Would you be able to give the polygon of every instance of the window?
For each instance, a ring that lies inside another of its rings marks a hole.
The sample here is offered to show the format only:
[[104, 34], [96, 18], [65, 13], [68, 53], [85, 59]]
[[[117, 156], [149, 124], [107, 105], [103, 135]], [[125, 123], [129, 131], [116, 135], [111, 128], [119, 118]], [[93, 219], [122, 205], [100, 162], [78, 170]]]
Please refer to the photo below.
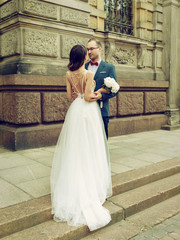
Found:
[[105, 0], [105, 1], [104, 5], [106, 14], [107, 14], [105, 22], [105, 31], [109, 31], [122, 33], [126, 34], [133, 35], [132, 15], [132, 0]]

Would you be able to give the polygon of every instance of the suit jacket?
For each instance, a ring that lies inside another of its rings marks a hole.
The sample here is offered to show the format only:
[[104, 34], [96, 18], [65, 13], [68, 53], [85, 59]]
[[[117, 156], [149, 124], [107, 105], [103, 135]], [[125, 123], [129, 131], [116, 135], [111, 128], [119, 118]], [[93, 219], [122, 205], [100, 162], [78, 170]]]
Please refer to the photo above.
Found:
[[[96, 91], [101, 88], [104, 83], [104, 78], [109, 77], [113, 78], [117, 81], [115, 70], [115, 69], [114, 65], [107, 63], [101, 60], [100, 64], [98, 68], [94, 77], [95, 82], [96, 80], [96, 84], [95, 91]], [[117, 95], [119, 93], [109, 93], [111, 94], [102, 93], [102, 96], [103, 106], [101, 109], [101, 113], [103, 117], [108, 116], [110, 115], [109, 104], [109, 98], [111, 98]], [[88, 69], [88, 66], [90, 62], [89, 62], [85, 64], [85, 69]], [[100, 101], [97, 102], [100, 104]]]

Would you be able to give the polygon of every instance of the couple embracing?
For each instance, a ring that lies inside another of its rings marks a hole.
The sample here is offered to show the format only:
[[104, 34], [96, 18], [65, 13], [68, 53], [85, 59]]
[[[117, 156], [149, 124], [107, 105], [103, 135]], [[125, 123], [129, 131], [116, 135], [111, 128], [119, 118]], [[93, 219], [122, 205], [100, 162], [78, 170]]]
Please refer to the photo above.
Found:
[[[69, 71], [66, 74], [67, 99], [75, 99], [70, 106], [66, 115], [62, 130], [57, 143], [54, 155], [51, 174], [51, 189], [52, 211], [55, 221], [66, 221], [69, 225], [76, 226], [87, 225], [91, 232], [106, 225], [111, 221], [111, 217], [109, 211], [102, 206], [106, 199], [112, 195], [112, 190], [109, 151], [107, 142], [108, 134], [109, 110], [109, 98], [113, 97], [117, 94], [119, 87], [116, 81], [115, 69], [113, 65], [106, 63], [101, 60], [101, 53], [102, 47], [100, 42], [96, 39], [89, 39], [86, 49], [84, 45], [76, 45], [71, 49], [70, 54], [68, 67]], [[91, 62], [86, 63], [87, 59], [87, 52]]]

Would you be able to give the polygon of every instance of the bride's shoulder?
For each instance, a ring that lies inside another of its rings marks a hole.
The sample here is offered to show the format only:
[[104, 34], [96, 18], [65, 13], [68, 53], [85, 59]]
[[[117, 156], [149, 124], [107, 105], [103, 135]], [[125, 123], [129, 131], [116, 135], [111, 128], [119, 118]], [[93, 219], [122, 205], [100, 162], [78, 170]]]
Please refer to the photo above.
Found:
[[86, 70], [86, 75], [90, 77], [94, 76], [94, 73], [92, 71], [88, 70]]

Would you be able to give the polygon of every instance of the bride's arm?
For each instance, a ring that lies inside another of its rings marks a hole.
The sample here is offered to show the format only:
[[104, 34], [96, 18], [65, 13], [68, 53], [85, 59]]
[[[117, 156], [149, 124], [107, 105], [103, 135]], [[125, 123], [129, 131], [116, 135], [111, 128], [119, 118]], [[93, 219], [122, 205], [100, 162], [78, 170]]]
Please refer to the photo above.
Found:
[[71, 85], [68, 79], [68, 73], [66, 73], [66, 92], [68, 100], [71, 100], [72, 98], [72, 90]]
[[85, 101], [91, 101], [89, 102], [93, 101], [96, 101], [97, 99], [97, 94], [93, 93], [95, 92], [92, 93], [93, 80], [94, 74], [92, 72], [88, 71], [86, 75], [86, 80], [87, 78], [86, 83], [85, 92], [84, 97]]

